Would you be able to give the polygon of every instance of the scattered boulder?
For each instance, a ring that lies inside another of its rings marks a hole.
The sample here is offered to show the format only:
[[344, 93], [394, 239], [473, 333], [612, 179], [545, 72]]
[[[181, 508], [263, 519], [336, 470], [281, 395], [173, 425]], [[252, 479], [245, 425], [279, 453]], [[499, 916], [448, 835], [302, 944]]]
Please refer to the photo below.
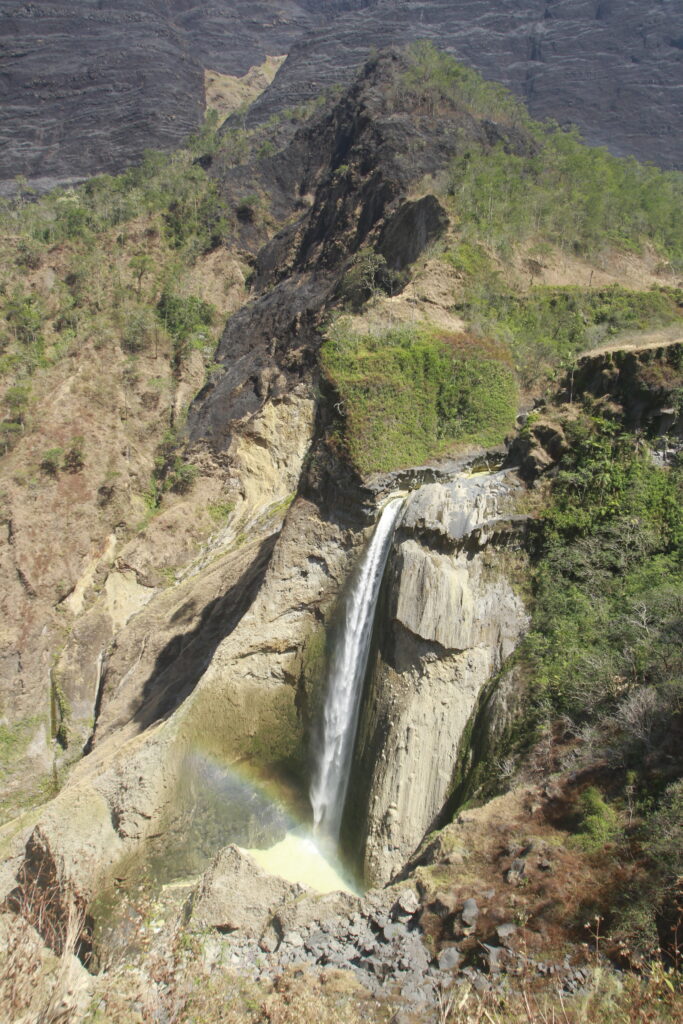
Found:
[[524, 858], [515, 858], [505, 874], [505, 879], [508, 884], [516, 886], [519, 885], [525, 875], [526, 867], [526, 862]]
[[399, 896], [394, 907], [394, 916], [413, 916], [420, 909], [420, 900], [415, 890], [409, 888], [403, 890]]
[[510, 922], [506, 922], [496, 927], [496, 934], [502, 946], [509, 946], [512, 938], [517, 930], [516, 926]]
[[479, 909], [476, 902], [472, 897], [465, 900], [461, 913], [461, 917], [464, 924], [469, 927], [475, 926], [479, 913]]
[[444, 971], [449, 970], [458, 969], [464, 960], [463, 954], [454, 946], [447, 946], [441, 950], [437, 958], [439, 969]]
[[[338, 923], [339, 918], [350, 917], [358, 908], [360, 901], [358, 897], [340, 891], [322, 895], [307, 891], [297, 901], [280, 905], [273, 917], [272, 925], [283, 935], [292, 932], [302, 932], [306, 928], [314, 928], [327, 932]], [[305, 890], [299, 889], [299, 895]]]

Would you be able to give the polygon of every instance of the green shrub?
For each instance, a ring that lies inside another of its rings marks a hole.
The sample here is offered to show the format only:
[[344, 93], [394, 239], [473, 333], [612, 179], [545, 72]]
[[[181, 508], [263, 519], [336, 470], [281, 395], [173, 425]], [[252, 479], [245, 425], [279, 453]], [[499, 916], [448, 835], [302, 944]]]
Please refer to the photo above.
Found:
[[45, 316], [44, 309], [38, 297], [32, 294], [26, 294], [20, 286], [4, 300], [4, 314], [16, 340], [26, 347], [31, 346], [42, 349], [43, 339], [42, 333]]
[[215, 183], [206, 179], [199, 193], [189, 191], [184, 195], [171, 199], [167, 207], [162, 214], [167, 237], [171, 245], [178, 249], [188, 246], [193, 246], [198, 254], [211, 251], [224, 243], [230, 232], [230, 214], [226, 203], [219, 195]]
[[64, 453], [60, 447], [54, 447], [44, 452], [40, 461], [40, 467], [43, 472], [52, 477], [56, 477], [61, 466]]
[[153, 475], [153, 482], [150, 494], [152, 507], [157, 507], [163, 494], [170, 491], [184, 495], [190, 491], [198, 475], [199, 471], [196, 466], [186, 461], [182, 453], [182, 440], [175, 430], [171, 429], [166, 431], [157, 450]]
[[121, 343], [124, 350], [131, 353], [136, 353], [145, 349], [151, 342], [155, 334], [156, 323], [152, 310], [148, 307], [141, 305], [129, 305], [122, 308], [117, 315], [121, 326]]
[[632, 842], [640, 846], [640, 869], [633, 883], [626, 891], [616, 909], [613, 933], [628, 951], [636, 965], [639, 958], [652, 956], [653, 950], [660, 949], [671, 964], [680, 969], [681, 892], [680, 886], [683, 875], [683, 780], [679, 779], [668, 786], [655, 802], [648, 793], [647, 800], [650, 806], [636, 830]]
[[29, 405], [30, 397], [30, 386], [27, 384], [17, 384], [10, 387], [5, 393], [3, 401], [8, 411], [12, 421], [19, 423], [23, 423], [25, 415]]
[[443, 254], [443, 260], [462, 274], [481, 280], [489, 277], [493, 271], [492, 263], [486, 251], [479, 245], [466, 242], [459, 242], [456, 248]]
[[199, 473], [198, 467], [192, 464], [184, 462], [181, 457], [175, 457], [167, 469], [164, 480], [164, 489], [172, 491], [179, 494], [187, 494], [192, 488]]
[[340, 296], [352, 309], [357, 310], [373, 295], [378, 291], [387, 274], [387, 263], [385, 257], [369, 248], [362, 248], [353, 258], [351, 265], [344, 275], [340, 287]]
[[213, 323], [215, 316], [215, 308], [195, 295], [183, 296], [177, 294], [166, 288], [162, 293], [157, 306], [157, 316], [173, 339], [175, 362], [180, 363], [190, 349], [197, 348], [205, 348], [212, 339], [208, 329]]
[[580, 797], [580, 817], [577, 840], [582, 848], [587, 852], [596, 852], [615, 839], [619, 830], [619, 820], [614, 808], [607, 804], [598, 789], [590, 786]]
[[223, 523], [227, 521], [234, 510], [235, 506], [235, 501], [225, 501], [221, 502], [215, 502], [211, 503], [207, 506], [207, 510], [212, 519], [217, 523]]
[[36, 269], [40, 267], [44, 251], [43, 246], [31, 238], [20, 238], [16, 245], [16, 254], [15, 258], [18, 266], [29, 269]]

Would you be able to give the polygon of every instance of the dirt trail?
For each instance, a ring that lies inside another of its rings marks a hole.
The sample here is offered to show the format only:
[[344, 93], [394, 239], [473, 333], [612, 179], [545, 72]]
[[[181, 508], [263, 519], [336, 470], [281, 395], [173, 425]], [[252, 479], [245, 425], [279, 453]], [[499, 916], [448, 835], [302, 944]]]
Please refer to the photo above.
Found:
[[683, 338], [682, 327], [678, 324], [654, 331], [625, 332], [610, 344], [582, 351], [576, 357], [577, 362], [585, 357], [598, 355], [625, 350], [644, 350], [671, 346], [677, 344], [683, 344]]

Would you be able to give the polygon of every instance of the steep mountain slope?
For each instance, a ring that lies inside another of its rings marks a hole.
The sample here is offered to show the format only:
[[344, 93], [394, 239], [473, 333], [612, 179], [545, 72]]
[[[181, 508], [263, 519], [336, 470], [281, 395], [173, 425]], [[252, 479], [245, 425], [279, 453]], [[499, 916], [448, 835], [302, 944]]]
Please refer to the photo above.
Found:
[[204, 69], [241, 76], [270, 56], [283, 55], [306, 30], [317, 26], [339, 8], [355, 6], [355, 2], [281, 3], [223, 2], [197, 5], [183, 0], [138, 3], [24, 4], [3, 0], [0, 16], [0, 37], [3, 41], [4, 61], [0, 180], [22, 174], [46, 187], [59, 180], [80, 179], [96, 172], [115, 172], [139, 159], [146, 148], [173, 149], [200, 124], [204, 109]]
[[291, 53], [275, 86], [251, 114], [261, 119], [310, 99], [329, 87], [347, 82], [372, 48], [427, 38], [523, 97], [534, 115], [578, 124], [590, 142], [666, 166], [683, 166], [680, 93], [683, 77], [683, 13], [675, 1], [605, 0], [506, 0], [505, 4], [474, 0], [454, 4], [446, 0], [339, 0], [315, 4], [285, 2], [274, 5], [224, 0], [205, 6], [181, 2], [136, 4], [34, 5], [2, 0], [0, 34], [6, 51], [4, 60], [0, 176], [7, 188], [18, 173], [42, 185], [118, 170], [140, 158], [144, 148], [173, 148], [200, 124], [204, 105], [204, 69], [240, 76], [269, 56]]
[[264, 116], [348, 77], [365, 56], [367, 45], [404, 44], [420, 38], [428, 39], [492, 80], [503, 83], [524, 101], [533, 115], [578, 125], [590, 143], [605, 145], [619, 155], [631, 154], [664, 167], [682, 166], [683, 156], [678, 139], [681, 121], [679, 96], [683, 82], [683, 12], [672, 2], [641, 3], [636, 0], [552, 0], [511, 0], [489, 4], [474, 0], [463, 0], [456, 4], [443, 0], [404, 3], [382, 0], [357, 13], [342, 15], [327, 28], [298, 42], [284, 65], [276, 86], [254, 106], [251, 117]]

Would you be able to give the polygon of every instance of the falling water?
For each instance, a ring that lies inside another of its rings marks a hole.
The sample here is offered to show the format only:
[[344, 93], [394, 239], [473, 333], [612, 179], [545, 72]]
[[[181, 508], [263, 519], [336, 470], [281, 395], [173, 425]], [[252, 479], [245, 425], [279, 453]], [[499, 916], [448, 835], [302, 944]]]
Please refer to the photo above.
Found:
[[322, 723], [315, 752], [315, 765], [310, 794], [315, 829], [335, 841], [338, 837], [349, 778], [363, 683], [368, 660], [376, 603], [395, 526], [403, 504], [403, 498], [395, 498], [385, 506], [354, 581], [346, 597], [341, 631], [331, 657]]

